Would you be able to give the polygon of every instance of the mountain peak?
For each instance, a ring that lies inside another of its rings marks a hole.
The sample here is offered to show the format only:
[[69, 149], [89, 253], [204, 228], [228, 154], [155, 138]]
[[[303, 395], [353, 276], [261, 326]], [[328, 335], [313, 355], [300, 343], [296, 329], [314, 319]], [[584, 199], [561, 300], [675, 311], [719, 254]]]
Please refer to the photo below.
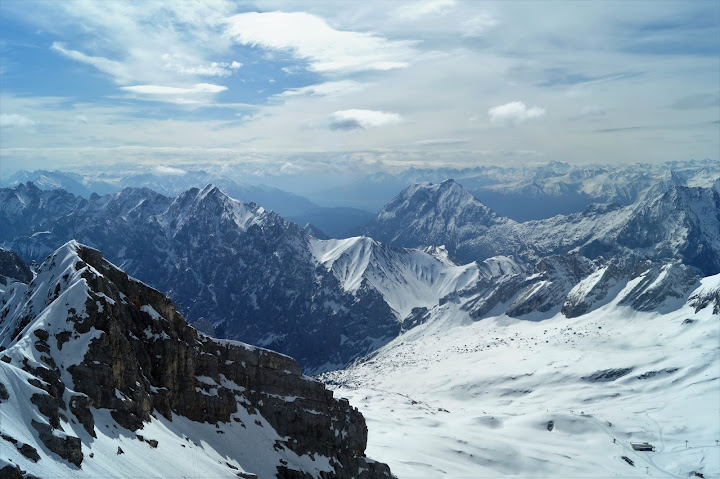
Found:
[[[461, 240], [478, 235], [478, 228], [485, 229], [494, 224], [508, 222], [506, 218], [499, 217], [496, 213], [476, 199], [472, 194], [453, 179], [448, 179], [439, 184], [423, 183], [410, 186], [404, 190], [382, 209], [373, 221], [366, 227], [365, 234], [384, 242], [389, 242], [399, 246], [414, 247], [444, 244], [452, 251]], [[477, 258], [460, 258], [472, 260]]]

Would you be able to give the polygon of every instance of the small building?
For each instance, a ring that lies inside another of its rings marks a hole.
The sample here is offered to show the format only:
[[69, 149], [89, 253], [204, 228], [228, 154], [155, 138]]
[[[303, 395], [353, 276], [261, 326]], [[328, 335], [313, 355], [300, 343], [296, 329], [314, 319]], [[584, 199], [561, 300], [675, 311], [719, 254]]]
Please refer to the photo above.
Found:
[[646, 442], [638, 443], [634, 443], [630, 443], [632, 447], [635, 451], [655, 452], [655, 447], [652, 445]]

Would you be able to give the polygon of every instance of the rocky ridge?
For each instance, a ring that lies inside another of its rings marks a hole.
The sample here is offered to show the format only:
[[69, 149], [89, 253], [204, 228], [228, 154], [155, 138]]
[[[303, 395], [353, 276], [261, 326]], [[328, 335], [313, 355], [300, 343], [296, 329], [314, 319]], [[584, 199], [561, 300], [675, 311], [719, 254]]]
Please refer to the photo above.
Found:
[[[162, 461], [170, 443], [178, 442], [177, 433], [144, 437], [143, 429], [156, 430], [156, 423], [166, 421], [169, 429], [182, 421], [212, 425], [211, 433], [240, 438], [240, 442], [223, 446], [228, 459], [213, 465], [224, 475], [295, 477], [391, 477], [388, 468], [364, 457], [367, 429], [362, 415], [345, 401], [336, 399], [322, 384], [304, 375], [291, 357], [236, 342], [210, 339], [189, 326], [167, 297], [134, 279], [105, 260], [99, 251], [71, 241], [47, 258], [30, 284], [14, 283], [2, 297], [0, 316], [0, 413], [13, 421], [3, 423], [3, 439], [16, 445], [10, 452], [9, 472], [16, 464], [33, 475], [62, 462], [61, 470], [97, 471], [93, 453], [101, 454], [109, 433], [120, 430], [122, 435], [147, 444], [148, 459]], [[260, 456], [243, 451], [262, 437], [269, 447]], [[198, 437], [186, 436], [197, 443], [207, 440], [198, 432]], [[125, 441], [118, 450], [138, 447]], [[22, 407], [30, 408], [22, 414], [15, 413]]]

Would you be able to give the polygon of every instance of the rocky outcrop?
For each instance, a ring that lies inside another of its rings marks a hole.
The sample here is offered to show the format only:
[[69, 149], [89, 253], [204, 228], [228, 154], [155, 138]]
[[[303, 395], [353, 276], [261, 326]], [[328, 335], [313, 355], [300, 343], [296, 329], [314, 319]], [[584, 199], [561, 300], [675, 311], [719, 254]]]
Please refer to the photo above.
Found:
[[[80, 424], [90, 437], [97, 435], [93, 409], [107, 409], [116, 423], [131, 431], [140, 431], [157, 413], [172, 421], [178, 415], [199, 423], [228, 424], [243, 428], [251, 417], [258, 424], [268, 424], [277, 434], [274, 450], [291, 450], [296, 456], [325, 457], [331, 467], [318, 477], [391, 477], [388, 467], [365, 458], [367, 428], [363, 416], [344, 399], [339, 400], [319, 382], [303, 375], [296, 361], [285, 355], [235, 342], [211, 339], [190, 327], [171, 301], [161, 293], [135, 280], [105, 260], [98, 250], [70, 242], [46, 260], [36, 280], [30, 284], [27, 297], [44, 298], [43, 303], [7, 304], [13, 312], [3, 319], [8, 324], [18, 315], [25, 317], [27, 325], [16, 340], [3, 339], [11, 365], [17, 365], [38, 379], [36, 386], [43, 390], [32, 395], [31, 402], [46, 421], [31, 421], [43, 445], [71, 464], [82, 467], [83, 455], [80, 438], [64, 432], [62, 425], [70, 419]], [[314, 477], [295, 463], [277, 463], [277, 477]], [[26, 338], [31, 340], [30, 357], [21, 358], [17, 353], [8, 354]], [[33, 315], [43, 312], [46, 318], [54, 307], [53, 321], [35, 322]], [[82, 287], [82, 306], [69, 297]], [[81, 358], [73, 358], [84, 347]]]
[[32, 280], [33, 275], [31, 270], [20, 258], [16, 253], [2, 248], [0, 248], [0, 293], [4, 290], [7, 285], [14, 281], [18, 281], [26, 283]]

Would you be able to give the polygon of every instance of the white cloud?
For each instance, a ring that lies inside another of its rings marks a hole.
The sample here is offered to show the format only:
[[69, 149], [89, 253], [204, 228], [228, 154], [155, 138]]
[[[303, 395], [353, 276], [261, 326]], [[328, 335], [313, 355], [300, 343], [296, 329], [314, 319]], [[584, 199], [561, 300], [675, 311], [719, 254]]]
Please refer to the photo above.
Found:
[[82, 115], [76, 115], [75, 118], [79, 122], [87, 124], [88, 123], [88, 119], [86, 116]]
[[415, 20], [421, 17], [431, 14], [443, 14], [456, 5], [455, 0], [427, 0], [423, 1], [415, 1], [397, 8], [394, 13], [397, 17], [408, 20]]
[[242, 67], [242, 63], [236, 61], [228, 62], [210, 62], [209, 64], [192, 66], [188, 66], [179, 59], [177, 55], [164, 54], [162, 57], [165, 62], [165, 68], [183, 75], [213, 76], [226, 77], [231, 75], [236, 70]]
[[152, 168], [152, 172], [157, 175], [166, 176], [181, 176], [186, 174], [187, 172], [186, 170], [179, 168], [162, 165], [159, 165]]
[[79, 51], [66, 49], [62, 43], [54, 42], [51, 47], [52, 50], [56, 51], [69, 58], [92, 66], [99, 70], [112, 76], [116, 82], [122, 84], [131, 80], [125, 64], [102, 57], [96, 56], [89, 56]]
[[304, 87], [291, 89], [285, 91], [279, 94], [279, 96], [287, 97], [294, 96], [301, 96], [305, 95], [314, 96], [326, 96], [347, 93], [352, 93], [360, 91], [369, 86], [366, 84], [351, 80], [343, 80], [341, 81], [325, 82], [320, 84], [310, 85]]
[[298, 58], [309, 61], [311, 70], [319, 72], [352, 72], [372, 70], [388, 70], [406, 67], [414, 54], [412, 47], [415, 42], [405, 41], [393, 41], [368, 33], [337, 30], [333, 28], [322, 18], [303, 12], [251, 12], [235, 15], [227, 19], [227, 35], [242, 45], [254, 46], [274, 50], [290, 50]]
[[218, 93], [227, 90], [226, 86], [204, 83], [198, 83], [189, 88], [165, 86], [159, 85], [138, 85], [122, 87], [120, 89], [130, 92], [145, 95], [178, 95], [204, 93]]
[[488, 113], [491, 123], [497, 124], [510, 125], [522, 123], [534, 119], [539, 118], [545, 115], [545, 109], [536, 106], [528, 108], [522, 101], [514, 101], [509, 103], [489, 108]]
[[488, 13], [482, 13], [462, 23], [462, 33], [464, 37], [479, 37], [483, 36], [491, 29], [498, 25], [498, 20], [492, 15]]
[[214, 105], [213, 99], [214, 95], [228, 89], [226, 86], [207, 83], [198, 83], [188, 87], [180, 87], [148, 84], [144, 85], [136, 85], [121, 87], [121, 90], [128, 92], [130, 98], [163, 102], [189, 106]]
[[24, 116], [16, 114], [0, 114], [0, 127], [29, 127], [34, 126], [36, 122]]
[[331, 116], [331, 121], [330, 125], [331, 129], [346, 130], [371, 128], [396, 124], [402, 122], [402, 117], [396, 113], [371, 110], [353, 109], [334, 112]]
[[448, 138], [446, 139], [437, 139], [421, 140], [416, 142], [416, 144], [424, 146], [438, 146], [464, 144], [470, 141], [466, 139], [458, 139]]
[[592, 105], [588, 105], [583, 107], [582, 108], [574, 118], [602, 117], [606, 115], [606, 110], [598, 106]]

